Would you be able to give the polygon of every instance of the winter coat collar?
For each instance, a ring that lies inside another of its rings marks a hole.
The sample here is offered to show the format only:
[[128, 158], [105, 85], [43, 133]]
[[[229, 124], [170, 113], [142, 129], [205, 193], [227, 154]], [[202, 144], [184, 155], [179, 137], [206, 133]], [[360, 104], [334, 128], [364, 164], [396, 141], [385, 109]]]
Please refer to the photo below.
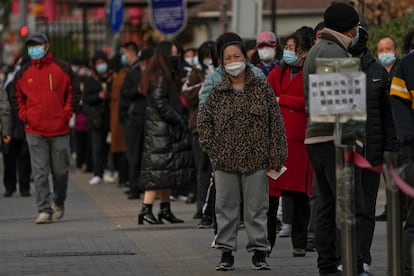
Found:
[[36, 68], [40, 68], [44, 66], [45, 65], [50, 64], [52, 62], [53, 58], [52, 54], [50, 52], [46, 52], [48, 53], [42, 58], [37, 60], [32, 59], [31, 62]]
[[350, 45], [353, 39], [341, 33], [328, 28], [324, 28], [321, 32], [321, 38], [325, 38], [326, 39], [335, 41], [338, 44], [343, 48], [346, 50], [347, 50]]

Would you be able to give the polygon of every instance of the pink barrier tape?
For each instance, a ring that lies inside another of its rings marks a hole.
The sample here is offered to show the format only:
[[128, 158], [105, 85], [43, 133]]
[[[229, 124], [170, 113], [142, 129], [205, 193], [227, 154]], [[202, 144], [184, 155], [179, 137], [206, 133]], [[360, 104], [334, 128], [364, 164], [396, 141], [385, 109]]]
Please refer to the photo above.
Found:
[[[407, 195], [411, 197], [412, 198], [414, 198], [414, 188], [412, 187], [408, 184], [400, 177], [392, 164], [390, 166], [390, 170], [391, 176], [398, 188]], [[358, 153], [354, 152], [354, 164], [359, 167], [372, 170], [378, 173], [382, 173], [384, 172], [383, 165], [372, 166], [363, 156]]]
[[390, 168], [390, 172], [393, 179], [395, 183], [400, 189], [402, 191], [406, 194], [412, 198], [414, 198], [414, 188], [412, 187], [403, 180], [400, 177], [394, 168], [394, 167], [391, 163]]
[[383, 165], [372, 166], [363, 156], [358, 153], [354, 152], [354, 162], [357, 166], [365, 169], [369, 169], [374, 171], [378, 173], [383, 173]]

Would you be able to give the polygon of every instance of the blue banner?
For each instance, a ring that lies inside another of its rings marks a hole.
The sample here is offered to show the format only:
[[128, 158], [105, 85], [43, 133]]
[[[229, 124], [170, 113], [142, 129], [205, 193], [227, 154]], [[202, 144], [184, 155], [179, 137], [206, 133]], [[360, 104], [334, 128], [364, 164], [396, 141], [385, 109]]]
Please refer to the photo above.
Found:
[[166, 35], [173, 35], [177, 34], [182, 31], [185, 27], [187, 22], [187, 6], [185, 0], [149, 0], [149, 2], [151, 13], [151, 20], [152, 26], [160, 32]]
[[109, 10], [109, 20], [111, 28], [113, 32], [119, 32], [123, 23], [123, 13], [124, 11], [123, 0], [111, 0]]

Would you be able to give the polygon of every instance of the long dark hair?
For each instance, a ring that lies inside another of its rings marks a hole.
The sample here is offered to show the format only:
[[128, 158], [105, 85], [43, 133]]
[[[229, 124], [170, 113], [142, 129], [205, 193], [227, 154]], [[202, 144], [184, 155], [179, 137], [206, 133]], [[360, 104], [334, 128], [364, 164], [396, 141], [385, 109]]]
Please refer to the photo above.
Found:
[[141, 81], [139, 90], [142, 95], [148, 95], [157, 85], [159, 74], [161, 72], [168, 87], [174, 86], [175, 87], [179, 87], [180, 82], [180, 78], [179, 74], [173, 73], [174, 69], [170, 61], [172, 47], [173, 43], [169, 41], [163, 41], [155, 48], [154, 53], [150, 61], [148, 66], [144, 72]]
[[198, 53], [198, 59], [203, 72], [205, 73], [208, 68], [203, 62], [204, 58], [209, 57], [210, 57], [212, 61], [212, 65], [216, 68], [219, 64], [218, 55], [216, 49], [216, 43], [213, 41], [207, 41], [203, 43], [199, 46]]

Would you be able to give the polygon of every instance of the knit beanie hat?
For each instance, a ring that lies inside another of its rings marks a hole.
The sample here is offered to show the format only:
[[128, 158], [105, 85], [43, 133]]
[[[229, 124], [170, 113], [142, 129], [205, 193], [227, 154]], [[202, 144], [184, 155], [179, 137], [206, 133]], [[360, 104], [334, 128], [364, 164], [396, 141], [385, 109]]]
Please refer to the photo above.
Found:
[[324, 16], [324, 20], [326, 27], [341, 33], [345, 32], [349, 30], [358, 25], [359, 19], [358, 14], [354, 8], [348, 4], [340, 2], [334, 3], [325, 10]]

